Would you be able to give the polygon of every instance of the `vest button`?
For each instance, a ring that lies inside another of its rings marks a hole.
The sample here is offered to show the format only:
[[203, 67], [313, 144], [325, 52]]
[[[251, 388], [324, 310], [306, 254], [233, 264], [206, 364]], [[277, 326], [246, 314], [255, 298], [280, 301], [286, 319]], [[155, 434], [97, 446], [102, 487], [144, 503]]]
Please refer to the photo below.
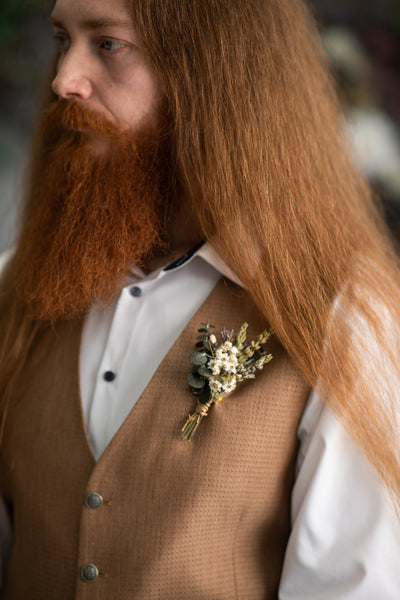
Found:
[[103, 500], [102, 496], [96, 493], [90, 493], [86, 498], [85, 502], [87, 507], [91, 509], [96, 509], [102, 506], [103, 502]]
[[87, 582], [91, 582], [98, 578], [99, 572], [96, 566], [92, 564], [85, 564], [81, 569], [81, 577], [83, 581]]

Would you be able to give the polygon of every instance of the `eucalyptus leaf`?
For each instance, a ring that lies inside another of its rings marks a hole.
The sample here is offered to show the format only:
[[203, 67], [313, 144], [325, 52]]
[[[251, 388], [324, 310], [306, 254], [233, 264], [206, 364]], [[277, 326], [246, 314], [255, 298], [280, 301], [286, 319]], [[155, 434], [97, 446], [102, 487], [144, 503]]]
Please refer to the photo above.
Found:
[[205, 379], [196, 373], [191, 373], [187, 376], [187, 380], [190, 387], [196, 389], [200, 389], [204, 388], [206, 381]]
[[208, 359], [207, 355], [203, 352], [195, 352], [190, 355], [189, 359], [192, 365], [199, 366], [204, 365], [207, 363]]
[[208, 378], [210, 378], [212, 375], [213, 374], [211, 369], [208, 368], [204, 365], [203, 365], [199, 367], [198, 372], [201, 376]]

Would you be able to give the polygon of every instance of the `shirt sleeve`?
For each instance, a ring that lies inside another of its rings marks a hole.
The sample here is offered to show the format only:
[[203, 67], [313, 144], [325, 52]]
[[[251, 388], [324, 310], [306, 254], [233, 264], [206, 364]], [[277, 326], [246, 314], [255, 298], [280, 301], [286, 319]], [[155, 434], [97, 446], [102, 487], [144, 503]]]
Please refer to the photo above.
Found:
[[377, 474], [357, 445], [347, 434], [339, 422], [314, 391], [311, 394], [299, 428], [300, 448], [298, 459], [298, 471], [292, 497], [292, 530], [286, 553], [279, 594], [279, 600], [378, 600], [397, 600], [400, 596], [400, 524], [390, 500]]

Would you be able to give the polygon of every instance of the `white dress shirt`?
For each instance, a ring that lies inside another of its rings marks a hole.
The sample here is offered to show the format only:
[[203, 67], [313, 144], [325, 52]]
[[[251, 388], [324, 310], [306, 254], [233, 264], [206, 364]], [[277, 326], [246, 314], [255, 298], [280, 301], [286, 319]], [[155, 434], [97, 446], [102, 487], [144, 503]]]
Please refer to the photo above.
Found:
[[[286, 553], [279, 595], [280, 600], [398, 600], [400, 596], [400, 527], [390, 503], [374, 471], [357, 446], [347, 435], [341, 425], [321, 401], [316, 393], [312, 391], [299, 426], [300, 447], [298, 456], [296, 480], [292, 497], [292, 531]], [[119, 428], [143, 391], [166, 353], [214, 287], [222, 274], [236, 280], [209, 245], [205, 244], [196, 254], [175, 268], [159, 269], [147, 276], [137, 270], [129, 277], [118, 299], [107, 310], [94, 305], [84, 326], [80, 362], [81, 397], [90, 443], [96, 461]], [[3, 529], [7, 526], [3, 511]], [[2, 534], [1, 542], [5, 542], [7, 536]]]
[[147, 276], [137, 270], [128, 279], [117, 300], [108, 308], [92, 307], [84, 328], [80, 361], [82, 403], [90, 442], [95, 459], [99, 458], [137, 401], [164, 357], [191, 318], [198, 310], [221, 277], [221, 272], [210, 264], [211, 249], [208, 245], [208, 250], [203, 247], [181, 266], [161, 268]]

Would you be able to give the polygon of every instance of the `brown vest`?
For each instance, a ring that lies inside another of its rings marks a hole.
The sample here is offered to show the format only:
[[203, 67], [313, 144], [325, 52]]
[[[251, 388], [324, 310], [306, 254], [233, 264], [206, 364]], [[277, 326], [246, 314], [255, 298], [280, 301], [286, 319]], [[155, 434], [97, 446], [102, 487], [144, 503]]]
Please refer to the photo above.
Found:
[[[106, 600], [256, 600], [276, 598], [284, 553], [290, 529], [289, 507], [296, 452], [296, 431], [309, 389], [277, 340], [269, 343], [274, 359], [255, 380], [241, 384], [236, 391], [211, 408], [209, 415], [201, 424], [192, 443], [181, 440], [180, 429], [196, 401], [187, 389], [186, 379], [190, 366], [188, 360], [201, 322], [211, 321], [219, 331], [224, 327], [237, 329], [245, 321], [251, 321], [250, 337], [260, 332], [265, 326], [246, 292], [222, 280], [170, 349], [147, 388], [96, 465], [90, 448], [81, 408], [79, 385], [79, 348], [82, 323], [64, 323], [38, 340], [18, 388], [18, 399], [9, 413], [4, 441], [0, 454], [1, 491], [12, 509], [15, 537], [5, 588], [7, 600], [87, 599]], [[83, 581], [80, 569], [88, 563], [97, 566], [100, 575], [92, 582]], [[105, 500], [98, 509], [87, 508], [85, 501], [88, 494], [96, 492]]]

